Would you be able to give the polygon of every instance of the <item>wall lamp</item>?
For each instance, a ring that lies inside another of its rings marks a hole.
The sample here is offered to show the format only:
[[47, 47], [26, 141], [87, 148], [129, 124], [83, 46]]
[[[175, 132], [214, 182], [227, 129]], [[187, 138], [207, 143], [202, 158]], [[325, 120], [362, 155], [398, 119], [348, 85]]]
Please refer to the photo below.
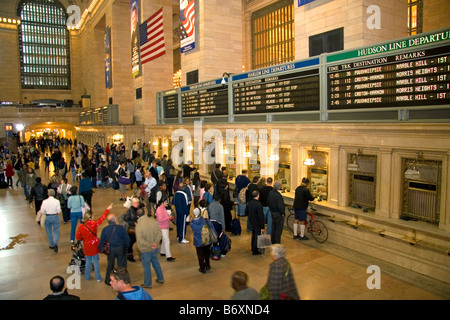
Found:
[[230, 76], [234, 74], [235, 73], [230, 73], [224, 72], [223, 75], [222, 79], [221, 84], [224, 85], [228, 82], [227, 81], [225, 78], [225, 77], [229, 78]]

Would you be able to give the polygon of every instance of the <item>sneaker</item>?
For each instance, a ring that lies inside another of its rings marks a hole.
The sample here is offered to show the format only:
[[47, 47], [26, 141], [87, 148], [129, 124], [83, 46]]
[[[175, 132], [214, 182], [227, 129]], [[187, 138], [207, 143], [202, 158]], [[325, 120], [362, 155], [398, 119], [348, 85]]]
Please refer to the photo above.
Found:
[[98, 283], [102, 282], [102, 279], [98, 280], [96, 280], [97, 282]]
[[156, 279], [156, 282], [162, 284], [164, 283], [164, 280], [161, 281], [161, 280]]
[[302, 237], [299, 237], [299, 240], [308, 240], [310, 239], [305, 236]]
[[294, 234], [293, 239], [300, 239], [300, 236], [299, 235], [295, 235]]
[[141, 284], [142, 289], [143, 288], [150, 289], [153, 287], [151, 286], [146, 286], [145, 284]]
[[167, 261], [173, 262], [176, 258], [170, 257], [166, 259], [168, 260]]
[[180, 243], [186, 244], [190, 242], [189, 241], [185, 239], [183, 239]]
[[54, 252], [57, 253], [58, 253], [58, 247], [56, 244], [54, 247]]
[[163, 257], [167, 255], [162, 253], [161, 252], [160, 256], [164, 256]]

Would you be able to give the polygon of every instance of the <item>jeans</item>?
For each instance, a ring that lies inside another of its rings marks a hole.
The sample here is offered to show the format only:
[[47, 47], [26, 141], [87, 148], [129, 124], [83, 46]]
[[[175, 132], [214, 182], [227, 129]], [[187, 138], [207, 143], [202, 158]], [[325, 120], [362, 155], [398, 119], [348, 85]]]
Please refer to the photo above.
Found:
[[51, 247], [58, 246], [60, 235], [60, 220], [58, 214], [54, 214], [56, 215], [47, 215], [45, 221], [45, 228], [48, 239], [49, 245]]
[[158, 258], [158, 249], [155, 249], [155, 250], [147, 252], [141, 252], [141, 259], [142, 265], [144, 269], [144, 285], [148, 287], [152, 287], [152, 275], [150, 263], [152, 265], [155, 270], [156, 275], [158, 281], [163, 282], [164, 280], [163, 274], [161, 268]]
[[86, 280], [90, 280], [91, 266], [92, 262], [94, 265], [94, 269], [96, 280], [101, 281], [102, 279], [102, 277], [100, 273], [99, 258], [99, 254], [92, 256], [85, 256], [86, 260], [85, 265], [85, 278]]
[[71, 224], [71, 228], [70, 241], [73, 242], [74, 242], [75, 238], [75, 234], [77, 226], [78, 221], [79, 219], [81, 224], [82, 218], [82, 212], [71, 212], [70, 216]]
[[268, 206], [264, 206], [263, 209], [264, 217], [267, 222], [267, 229], [266, 234], [271, 234], [272, 226], [272, 216], [270, 210]]
[[[239, 199], [238, 197], [237, 199], [238, 206], [237, 215], [240, 216], [245, 216], [245, 214], [246, 204], [242, 204]], [[252, 232], [252, 229], [250, 225], [249, 219], [247, 217], [247, 230], [248, 232]]]
[[72, 176], [72, 180], [73, 184], [76, 182], [76, 176], [77, 172], [76, 169], [71, 169]]

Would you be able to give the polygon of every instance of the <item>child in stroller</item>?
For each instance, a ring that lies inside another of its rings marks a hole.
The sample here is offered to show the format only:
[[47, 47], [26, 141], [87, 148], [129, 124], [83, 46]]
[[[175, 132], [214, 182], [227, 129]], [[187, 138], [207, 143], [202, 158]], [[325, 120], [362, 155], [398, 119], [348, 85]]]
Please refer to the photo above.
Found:
[[69, 264], [69, 266], [75, 265], [78, 266], [80, 270], [80, 274], [84, 274], [85, 270], [86, 259], [85, 256], [83, 249], [82, 241], [77, 241], [76, 243], [71, 246], [72, 256], [72, 258]]
[[223, 231], [223, 229], [221, 223], [215, 220], [211, 220], [212, 223], [217, 233], [218, 237], [218, 242], [212, 244], [211, 251], [211, 258], [214, 260], [218, 260], [225, 257], [227, 253], [231, 250], [231, 240]]

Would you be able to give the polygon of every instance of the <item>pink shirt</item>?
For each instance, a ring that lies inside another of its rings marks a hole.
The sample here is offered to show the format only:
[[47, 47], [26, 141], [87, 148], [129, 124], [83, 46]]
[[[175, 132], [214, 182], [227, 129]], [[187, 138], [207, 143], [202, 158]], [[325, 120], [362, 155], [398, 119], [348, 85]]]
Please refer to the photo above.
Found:
[[166, 209], [163, 205], [161, 205], [157, 208], [156, 213], [156, 217], [158, 222], [161, 229], [169, 229], [170, 225], [170, 222], [169, 215]]

